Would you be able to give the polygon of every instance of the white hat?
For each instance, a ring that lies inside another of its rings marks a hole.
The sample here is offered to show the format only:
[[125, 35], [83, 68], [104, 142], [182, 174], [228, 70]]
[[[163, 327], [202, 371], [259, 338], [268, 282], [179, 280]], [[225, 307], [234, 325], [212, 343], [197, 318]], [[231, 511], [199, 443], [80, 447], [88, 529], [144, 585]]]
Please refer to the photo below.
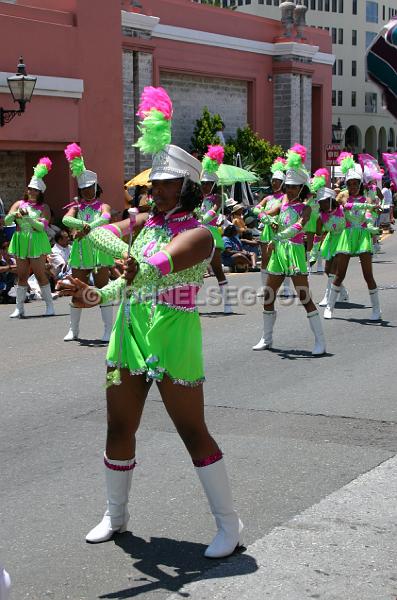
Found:
[[175, 179], [187, 177], [194, 182], [199, 184], [201, 179], [202, 166], [200, 161], [181, 148], [174, 145], [170, 144], [165, 146], [163, 150], [154, 155], [153, 159], [151, 172], [149, 178], [150, 181], [157, 180], [162, 180]]
[[232, 208], [238, 204], [238, 202], [232, 198], [228, 198], [225, 203], [225, 207], [230, 208]]
[[45, 192], [46, 188], [46, 186], [43, 180], [43, 179], [33, 176], [30, 181], [27, 188], [31, 188], [39, 191], [43, 193]]
[[216, 183], [220, 180], [219, 179], [216, 173], [213, 173], [203, 172], [201, 178], [201, 183], [211, 182]]
[[350, 180], [356, 179], [362, 181], [363, 179], [363, 174], [361, 166], [357, 163], [356, 163], [354, 167], [354, 168], [349, 169], [347, 173], [345, 178], [346, 182]]
[[284, 182], [286, 177], [284, 172], [279, 170], [278, 170], [273, 173], [271, 178], [272, 180], [275, 179], [280, 180], [283, 182]]
[[336, 193], [333, 189], [325, 187], [323, 187], [318, 190], [316, 198], [318, 203], [319, 202], [323, 200], [330, 199], [330, 198], [335, 199], [336, 197]]
[[233, 207], [231, 212], [232, 214], [240, 210], [243, 210], [244, 208], [244, 206], [242, 204], [236, 203]]
[[88, 170], [84, 170], [77, 178], [78, 188], [81, 189], [89, 188], [90, 187], [97, 184], [98, 180], [97, 174], [95, 172]]
[[286, 170], [285, 185], [305, 185], [309, 186], [310, 182], [309, 174], [306, 170], [301, 168], [297, 169], [290, 168]]

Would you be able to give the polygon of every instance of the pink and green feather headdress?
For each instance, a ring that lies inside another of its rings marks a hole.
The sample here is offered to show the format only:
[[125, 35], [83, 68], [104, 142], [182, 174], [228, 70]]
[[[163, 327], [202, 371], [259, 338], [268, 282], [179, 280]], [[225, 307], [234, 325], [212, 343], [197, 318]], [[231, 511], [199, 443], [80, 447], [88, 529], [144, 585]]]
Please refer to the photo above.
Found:
[[135, 145], [145, 154], [155, 154], [163, 150], [165, 146], [171, 142], [171, 132], [173, 109], [172, 102], [166, 91], [161, 87], [146, 86], [143, 90], [140, 103], [137, 114], [142, 120], [138, 127], [141, 134]]
[[287, 155], [287, 163], [286, 167], [289, 169], [297, 169], [295, 170], [301, 169], [304, 165], [307, 155], [307, 151], [306, 147], [300, 144], [296, 144], [288, 150]]
[[329, 171], [325, 168], [321, 168], [316, 170], [313, 177], [311, 181], [310, 189], [313, 194], [317, 193], [319, 189], [326, 187], [326, 186], [329, 181]]
[[216, 173], [223, 162], [225, 152], [223, 146], [219, 145], [209, 145], [207, 152], [204, 157], [202, 162], [202, 166], [203, 172], [208, 173]]
[[69, 164], [70, 169], [73, 177], [79, 177], [86, 169], [80, 146], [76, 143], [72, 143], [67, 146], [64, 152]]
[[287, 166], [287, 162], [285, 158], [281, 157], [277, 157], [273, 163], [270, 170], [273, 174], [278, 171], [284, 172], [286, 170]]
[[352, 154], [348, 152], [341, 152], [341, 153], [337, 159], [337, 163], [340, 165], [342, 173], [346, 175], [350, 169], [354, 169], [356, 165]]
[[48, 174], [52, 167], [52, 161], [47, 157], [42, 157], [39, 161], [39, 162], [34, 169], [34, 176], [39, 179], [43, 179]]

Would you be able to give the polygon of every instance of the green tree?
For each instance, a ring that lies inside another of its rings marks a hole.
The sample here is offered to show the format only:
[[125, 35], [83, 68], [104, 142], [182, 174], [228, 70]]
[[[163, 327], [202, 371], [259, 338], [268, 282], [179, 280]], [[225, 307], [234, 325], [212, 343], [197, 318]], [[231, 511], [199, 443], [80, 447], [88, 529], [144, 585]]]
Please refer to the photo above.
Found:
[[283, 156], [284, 152], [281, 146], [270, 144], [267, 140], [263, 139], [248, 126], [238, 129], [235, 138], [229, 139], [225, 147], [225, 163], [232, 164], [237, 153], [241, 155], [244, 168], [251, 170], [257, 173], [263, 181], [270, 181], [270, 168], [275, 159], [279, 156]]
[[219, 139], [216, 134], [223, 126], [223, 122], [221, 117], [218, 113], [213, 115], [209, 112], [208, 107], [204, 107], [202, 116], [196, 122], [191, 142], [192, 149], [198, 152], [201, 159], [207, 151], [208, 145], [219, 143]]

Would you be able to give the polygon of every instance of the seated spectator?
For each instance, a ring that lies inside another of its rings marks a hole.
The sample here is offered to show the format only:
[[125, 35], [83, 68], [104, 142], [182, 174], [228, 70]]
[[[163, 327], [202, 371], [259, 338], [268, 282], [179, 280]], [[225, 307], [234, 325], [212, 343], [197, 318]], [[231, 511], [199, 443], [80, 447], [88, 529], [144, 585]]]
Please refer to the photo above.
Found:
[[228, 225], [224, 230], [223, 240], [224, 242], [225, 248], [222, 254], [222, 262], [224, 266], [239, 270], [256, 270], [256, 257], [255, 253], [244, 250], [240, 239], [237, 234], [237, 228], [233, 225]]
[[12, 299], [8, 294], [15, 284], [16, 276], [16, 260], [8, 254], [9, 241], [0, 232], [0, 303], [6, 304], [15, 302], [15, 298]]
[[60, 232], [61, 230], [58, 226], [53, 223], [54, 219], [54, 213], [52, 209], [50, 208], [51, 217], [50, 218], [49, 222], [48, 227], [46, 230], [47, 235], [52, 246], [53, 242], [54, 244], [56, 234]]
[[253, 240], [252, 230], [248, 229], [240, 236], [240, 240], [243, 249], [251, 254], [255, 254], [255, 263], [253, 266], [252, 270], [256, 271], [260, 271], [260, 269], [256, 267], [256, 262], [259, 258], [260, 254], [260, 244], [258, 240]]
[[239, 235], [243, 234], [246, 230], [247, 229], [243, 216], [244, 207], [240, 204], [236, 204], [232, 209], [231, 213], [232, 215], [232, 224], [236, 226], [237, 230], [237, 232]]
[[71, 275], [72, 271], [69, 265], [69, 259], [71, 250], [69, 233], [65, 230], [61, 230], [55, 234], [55, 242], [52, 248], [52, 251], [47, 260], [49, 274], [53, 278], [55, 282], [65, 278], [70, 275]]

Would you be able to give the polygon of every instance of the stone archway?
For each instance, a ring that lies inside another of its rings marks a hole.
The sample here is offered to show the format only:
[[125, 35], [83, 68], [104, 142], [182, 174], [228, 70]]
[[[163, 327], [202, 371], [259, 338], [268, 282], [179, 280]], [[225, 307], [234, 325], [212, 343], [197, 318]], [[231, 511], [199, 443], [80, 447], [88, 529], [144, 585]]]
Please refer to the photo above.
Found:
[[365, 152], [370, 154], [375, 157], [377, 157], [378, 143], [378, 138], [376, 130], [374, 126], [370, 126], [366, 131], [365, 136], [365, 140], [364, 144]]
[[378, 138], [378, 151], [381, 156], [381, 152], [386, 152], [387, 148], [387, 138], [386, 129], [382, 126], [379, 131]]
[[346, 129], [345, 138], [345, 145], [348, 151], [352, 152], [354, 154], [361, 152], [362, 146], [362, 135], [360, 130], [356, 125], [351, 125]]
[[393, 128], [391, 128], [389, 129], [388, 140], [387, 145], [388, 149], [394, 150], [396, 144], [395, 133]]

